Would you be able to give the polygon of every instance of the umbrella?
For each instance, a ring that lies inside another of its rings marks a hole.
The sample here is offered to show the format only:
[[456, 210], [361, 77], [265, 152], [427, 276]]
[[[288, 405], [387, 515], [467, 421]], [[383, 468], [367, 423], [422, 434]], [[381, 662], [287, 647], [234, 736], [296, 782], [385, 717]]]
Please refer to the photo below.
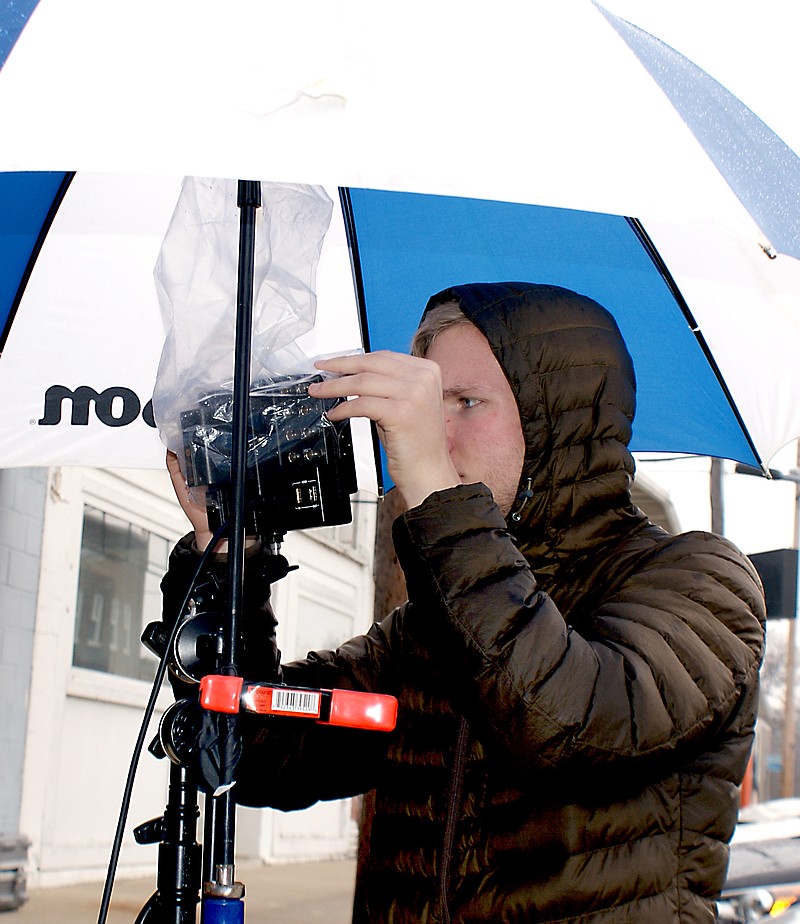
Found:
[[[413, 2], [391, 26], [394, 42], [373, 42], [386, 22], [359, 3], [337, 12], [312, 1], [274, 9], [239, 1], [220, 22], [208, 4], [139, 5], [136, 19], [120, 18], [123, 4], [41, 0], [0, 73], [0, 116], [9, 139], [0, 155], [5, 307], [14, 323], [5, 327], [0, 379], [0, 427], [6, 435], [0, 465], [41, 464], [161, 465], [148, 402], [163, 334], [150, 277], [184, 172], [325, 184], [334, 199], [346, 185], [347, 218], [358, 246], [371, 347], [404, 349], [425, 297], [445, 285], [472, 279], [526, 278], [568, 285], [595, 297], [616, 313], [634, 354], [641, 395], [633, 448], [702, 452], [760, 465], [800, 431], [793, 343], [797, 328], [797, 156], [722, 88], [671, 50], [590, 2], [570, 0], [557, 10], [501, 4], [487, 22], [469, 7], [426, 10], [427, 29], [420, 30]], [[320, 264], [318, 345], [328, 353], [360, 344], [342, 217], [336, 212]], [[744, 144], [739, 160], [765, 165], [784, 185], [768, 189], [719, 172], [732, 145]], [[440, 50], [445, 37], [449, 47], [498, 55], [493, 68], [454, 68]], [[248, 55], [236, 50], [236, 29], [298, 38], [269, 44], [269, 54]], [[512, 25], [526, 35], [525, 55], [493, 51]], [[651, 241], [686, 304], [671, 296], [642, 240]], [[679, 86], [681, 115], [665, 96]], [[64, 165], [80, 170], [65, 188]], [[705, 116], [699, 120], [683, 98], [693, 99]], [[148, 49], [148, 68], [137, 66], [142, 47]]]
[[[321, 184], [342, 200], [372, 347], [404, 345], [425, 297], [443, 285], [479, 278], [520, 277], [569, 284], [620, 310], [620, 323], [634, 350], [642, 405], [636, 436], [638, 447], [703, 451], [759, 464], [800, 429], [789, 397], [797, 393], [796, 371], [782, 348], [796, 333], [798, 281], [792, 227], [772, 223], [776, 203], [764, 213], [715, 166], [713, 145], [701, 141], [650, 74], [679, 67], [667, 50], [653, 45], [590, 2], [566, 0], [557, 5], [497, 3], [492, 7], [412, 2], [386, 12], [364, 2], [338, 6], [306, 0], [280, 6], [232, 0], [223, 11], [207, 2], [138, 3], [41, 0], [0, 73], [0, 118], [6, 138], [0, 157], [6, 220], [0, 230], [9, 252], [8, 315], [0, 373], [6, 457], [0, 464], [46, 464], [62, 461], [133, 465], [140, 435], [108, 458], [91, 441], [61, 457], [60, 433], [147, 434], [152, 373], [133, 348], [135, 334], [160, 343], [159, 318], [148, 291], [151, 271], [183, 175], [251, 178]], [[327, 293], [322, 265], [318, 284], [320, 316], [329, 305], [334, 324], [320, 349], [330, 353], [350, 314]], [[755, 147], [756, 163], [772, 154], [792, 190], [794, 160], [769, 135], [767, 149]], [[90, 289], [109, 330], [88, 319], [75, 330]], [[104, 372], [94, 372], [80, 346], [109, 359]], [[58, 331], [48, 307], [66, 324], [46, 353], [42, 333]], [[660, 433], [657, 426], [674, 406], [678, 432]], [[37, 365], [46, 378], [30, 391], [24, 378]], [[741, 111], [732, 126], [746, 138], [751, 120]], [[646, 382], [650, 368], [666, 373], [652, 391]], [[71, 378], [56, 364], [75, 352]]]

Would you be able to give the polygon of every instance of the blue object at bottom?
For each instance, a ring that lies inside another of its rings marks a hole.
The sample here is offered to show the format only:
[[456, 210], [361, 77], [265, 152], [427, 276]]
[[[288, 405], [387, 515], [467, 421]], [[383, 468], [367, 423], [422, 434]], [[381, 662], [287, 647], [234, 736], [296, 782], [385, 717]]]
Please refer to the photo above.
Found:
[[204, 898], [202, 904], [202, 924], [244, 924], [244, 901], [237, 899], [215, 898]]

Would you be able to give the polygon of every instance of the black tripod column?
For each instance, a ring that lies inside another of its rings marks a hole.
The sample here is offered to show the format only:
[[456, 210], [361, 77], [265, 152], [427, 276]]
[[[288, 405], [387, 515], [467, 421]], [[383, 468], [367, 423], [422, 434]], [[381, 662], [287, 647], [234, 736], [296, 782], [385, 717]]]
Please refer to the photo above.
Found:
[[171, 763], [170, 768], [168, 802], [163, 816], [139, 826], [133, 831], [137, 843], [159, 843], [157, 890], [136, 918], [136, 924], [194, 924], [200, 895], [201, 867], [201, 847], [196, 841], [198, 810], [196, 785], [189, 777], [185, 766]]
[[[232, 499], [229, 536], [229, 593], [227, 621], [223, 632], [220, 665], [220, 674], [238, 675], [241, 614], [243, 595], [245, 547], [245, 497], [255, 259], [256, 213], [261, 204], [261, 184], [257, 181], [238, 181], [238, 205], [240, 209], [240, 223], [232, 427], [231, 483]], [[235, 804], [229, 789], [213, 798], [213, 842], [210, 846], [212, 854], [208, 879], [203, 885], [202, 924], [241, 924], [244, 920], [243, 885], [235, 881], [234, 866], [235, 840]], [[222, 777], [234, 781], [235, 766], [224, 767], [224, 762], [239, 752], [236, 746], [222, 750]], [[222, 721], [221, 737], [236, 738], [236, 716], [219, 716]]]

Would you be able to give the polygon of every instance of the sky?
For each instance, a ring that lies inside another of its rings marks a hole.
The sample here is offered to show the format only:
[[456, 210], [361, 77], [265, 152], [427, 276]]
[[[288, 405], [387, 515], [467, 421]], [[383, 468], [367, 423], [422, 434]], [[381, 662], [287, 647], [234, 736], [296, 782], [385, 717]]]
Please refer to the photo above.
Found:
[[[795, 484], [786, 480], [773, 480], [735, 472], [733, 462], [723, 462], [723, 498], [724, 534], [747, 554], [795, 546]], [[710, 480], [710, 460], [706, 457], [679, 457], [668, 455], [643, 454], [637, 458], [638, 470], [668, 492], [682, 530], [711, 529]], [[784, 473], [797, 469], [796, 444], [792, 443], [776, 454], [770, 467]]]

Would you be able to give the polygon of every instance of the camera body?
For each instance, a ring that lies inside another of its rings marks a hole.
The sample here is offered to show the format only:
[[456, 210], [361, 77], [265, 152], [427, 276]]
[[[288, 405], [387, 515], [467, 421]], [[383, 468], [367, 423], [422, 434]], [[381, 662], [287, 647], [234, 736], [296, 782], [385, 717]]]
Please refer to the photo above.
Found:
[[[248, 532], [264, 537], [281, 536], [291, 530], [343, 524], [352, 521], [350, 496], [357, 488], [353, 447], [349, 420], [334, 425], [325, 413], [340, 400], [322, 400], [308, 395], [308, 385], [322, 380], [318, 375], [284, 377], [251, 387], [248, 412], [245, 495], [246, 508], [245, 521]], [[233, 396], [230, 391], [222, 390], [202, 396], [197, 406], [181, 414], [186, 477], [190, 487], [206, 486], [206, 506], [212, 531], [230, 518], [232, 500], [231, 481]]]

